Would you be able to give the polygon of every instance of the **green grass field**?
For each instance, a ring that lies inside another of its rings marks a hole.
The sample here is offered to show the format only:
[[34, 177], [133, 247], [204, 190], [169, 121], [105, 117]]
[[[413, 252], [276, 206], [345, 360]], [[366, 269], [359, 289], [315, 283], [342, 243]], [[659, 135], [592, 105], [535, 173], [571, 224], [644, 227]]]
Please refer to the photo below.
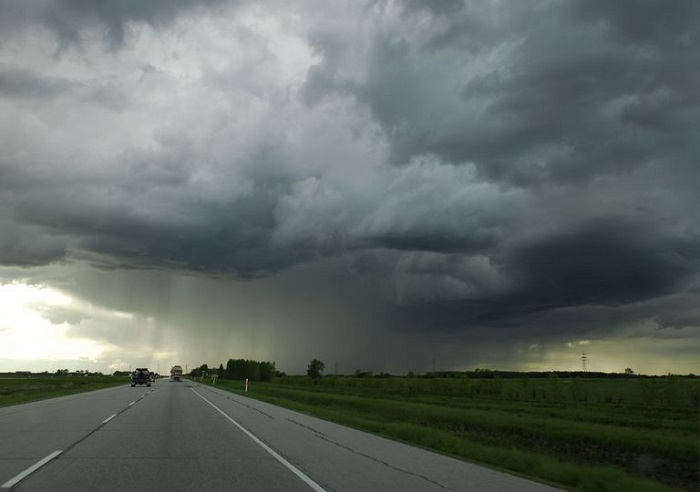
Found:
[[[572, 490], [599, 491], [698, 490], [698, 399], [700, 380], [674, 377], [647, 379], [560, 379], [555, 377], [538, 379], [461, 379], [324, 377], [316, 384], [307, 377], [282, 377], [267, 383], [251, 383], [248, 396], [318, 416], [333, 421], [450, 455], [528, 476]], [[243, 391], [242, 382], [218, 381], [217, 386], [239, 393]]]
[[62, 396], [115, 386], [128, 384], [130, 378], [126, 377], [100, 376], [93, 375], [87, 376], [41, 376], [9, 378], [0, 378], [0, 406], [4, 406]]

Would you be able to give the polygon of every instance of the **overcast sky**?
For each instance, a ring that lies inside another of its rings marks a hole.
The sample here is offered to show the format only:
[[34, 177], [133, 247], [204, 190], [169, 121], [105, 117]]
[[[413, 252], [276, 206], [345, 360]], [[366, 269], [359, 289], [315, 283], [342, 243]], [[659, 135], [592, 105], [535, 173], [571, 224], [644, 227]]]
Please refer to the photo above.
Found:
[[700, 372], [700, 1], [683, 1], [294, 1], [186, 1], [0, 0], [0, 370], [78, 369], [109, 371], [144, 365], [164, 372], [172, 365], [217, 365], [233, 357], [276, 361], [278, 370], [302, 374], [311, 358], [324, 360], [328, 372], [460, 370], [477, 369], [579, 370], [585, 350], [589, 370], [658, 374]]

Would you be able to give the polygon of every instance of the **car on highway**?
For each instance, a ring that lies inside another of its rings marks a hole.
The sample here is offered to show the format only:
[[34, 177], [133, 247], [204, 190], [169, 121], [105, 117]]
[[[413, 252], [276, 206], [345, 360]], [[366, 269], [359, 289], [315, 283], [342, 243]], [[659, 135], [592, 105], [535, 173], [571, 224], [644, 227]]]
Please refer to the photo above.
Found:
[[134, 387], [137, 385], [142, 385], [144, 384], [150, 388], [152, 380], [151, 372], [146, 368], [138, 368], [132, 372], [131, 377], [131, 386]]

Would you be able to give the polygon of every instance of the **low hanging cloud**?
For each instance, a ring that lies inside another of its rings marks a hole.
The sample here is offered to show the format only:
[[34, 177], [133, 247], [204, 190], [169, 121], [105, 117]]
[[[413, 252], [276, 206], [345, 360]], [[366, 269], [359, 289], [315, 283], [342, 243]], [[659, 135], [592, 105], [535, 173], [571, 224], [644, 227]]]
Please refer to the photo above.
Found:
[[[505, 4], [477, 2], [341, 2], [321, 6], [310, 3], [225, 2], [219, 1], [104, 4], [78, 1], [0, 3], [0, 228], [0, 265], [24, 268], [26, 279], [45, 265], [90, 266], [100, 271], [211, 278], [223, 290], [260, 286], [287, 310], [285, 287], [314, 293], [319, 269], [335, 280], [341, 300], [360, 288], [373, 300], [356, 319], [376, 334], [479, 334], [529, 345], [562, 336], [616, 336], [638, 321], [686, 328], [699, 326], [700, 241], [696, 127], [700, 121], [700, 42], [695, 28], [700, 19], [697, 1], [612, 3], [599, 1]], [[141, 307], [145, 315], [167, 317], [167, 308]], [[110, 303], [106, 297], [74, 286], [75, 293]]]

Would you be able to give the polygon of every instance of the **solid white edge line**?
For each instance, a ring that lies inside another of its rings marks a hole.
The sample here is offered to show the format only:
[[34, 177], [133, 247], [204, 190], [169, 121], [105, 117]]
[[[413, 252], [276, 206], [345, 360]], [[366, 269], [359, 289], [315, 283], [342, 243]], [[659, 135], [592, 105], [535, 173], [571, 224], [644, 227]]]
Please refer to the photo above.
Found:
[[10, 489], [19, 482], [38, 469], [62, 453], [62, 450], [57, 450], [47, 456], [38, 462], [28, 468], [8, 481], [3, 484], [0, 488], [5, 489]]
[[108, 423], [110, 421], [117, 416], [117, 414], [113, 414], [102, 422], [104, 424]]
[[135, 401], [128, 404], [129, 407], [134, 405], [136, 402]]
[[313, 490], [317, 492], [327, 492], [323, 488], [300, 470], [290, 463], [284, 458], [273, 450], [258, 438], [236, 421], [199, 393], [193, 388], [189, 388], [197, 395], [216, 410], [223, 416], [236, 426], [250, 438], [296, 475], [303, 481]]

